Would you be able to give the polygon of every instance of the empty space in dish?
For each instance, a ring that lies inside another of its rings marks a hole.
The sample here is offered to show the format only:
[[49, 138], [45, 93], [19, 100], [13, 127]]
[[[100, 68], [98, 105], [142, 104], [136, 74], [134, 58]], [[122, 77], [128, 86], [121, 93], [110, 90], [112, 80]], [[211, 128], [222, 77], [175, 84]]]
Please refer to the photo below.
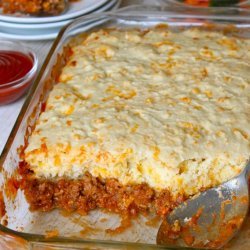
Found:
[[[156, 6], [153, 10], [148, 9], [143, 13], [135, 10], [130, 14], [121, 12], [119, 13], [94, 15], [91, 17], [81, 18], [72, 23], [60, 34], [51, 51], [39, 75], [23, 108], [2, 155], [0, 165], [4, 165], [0, 178], [1, 186], [5, 186], [11, 176], [16, 176], [16, 171], [19, 161], [18, 148], [23, 145], [26, 132], [28, 127], [32, 127], [40, 112], [42, 104], [46, 98], [58, 75], [63, 65], [65, 48], [72, 37], [83, 32], [90, 32], [105, 27], [128, 28], [139, 28], [143, 29], [164, 23], [169, 25], [171, 29], [176, 30], [183, 29], [195, 26], [200, 27], [207, 21], [200, 18], [193, 17], [191, 21], [180, 16], [175, 18], [163, 15]], [[14, 201], [4, 194], [7, 214], [3, 217], [2, 222], [7, 219], [8, 223], [7, 227], [15, 231], [30, 234], [44, 235], [46, 236], [55, 234], [55, 236], [66, 237], [73, 242], [75, 239], [82, 240], [88, 239], [99, 240], [107, 240], [127, 242], [135, 242], [151, 244], [155, 244], [156, 236], [160, 221], [155, 221], [152, 216], [140, 216], [132, 221], [133, 226], [122, 233], [114, 234], [107, 233], [105, 229], [110, 229], [115, 228], [120, 225], [120, 217], [115, 214], [105, 213], [99, 210], [93, 211], [88, 215], [70, 214], [66, 214], [58, 210], [44, 213], [38, 212], [29, 212], [29, 206], [25, 199], [23, 192], [19, 189]], [[236, 240], [230, 245], [230, 249], [239, 249], [237, 245], [240, 243], [242, 249], [248, 249], [250, 242], [247, 240], [250, 229], [246, 228]], [[244, 23], [237, 26], [233, 29], [237, 35], [247, 37], [250, 35], [249, 26]], [[223, 29], [227, 27], [222, 24], [215, 27]]]

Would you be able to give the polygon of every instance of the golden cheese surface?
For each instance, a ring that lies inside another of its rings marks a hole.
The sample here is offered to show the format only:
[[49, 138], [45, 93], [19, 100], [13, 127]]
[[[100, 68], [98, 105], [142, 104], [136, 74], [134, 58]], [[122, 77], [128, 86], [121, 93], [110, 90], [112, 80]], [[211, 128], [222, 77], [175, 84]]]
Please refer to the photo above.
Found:
[[183, 192], [189, 196], [204, 188], [216, 185], [238, 174], [245, 165], [250, 153], [250, 40], [226, 36], [218, 32], [202, 31], [195, 28], [179, 32], [173, 32], [166, 28], [153, 28], [146, 31], [134, 30], [101, 30], [91, 33], [79, 44], [72, 47], [72, 53], [60, 76], [59, 81], [54, 87], [48, 98], [45, 111], [40, 115], [25, 152], [25, 159], [37, 176], [49, 178], [60, 177], [79, 178], [87, 171], [97, 178], [117, 178], [122, 184], [145, 183], [157, 190], [168, 189], [175, 193]]

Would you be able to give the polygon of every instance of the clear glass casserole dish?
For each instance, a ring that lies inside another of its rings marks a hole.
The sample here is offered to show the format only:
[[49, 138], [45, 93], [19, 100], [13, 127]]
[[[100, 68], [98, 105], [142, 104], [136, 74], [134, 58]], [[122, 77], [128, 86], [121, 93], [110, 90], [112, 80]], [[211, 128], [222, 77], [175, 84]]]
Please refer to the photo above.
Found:
[[[3, 191], [3, 197], [5, 205], [6, 213], [2, 218], [0, 228], [0, 245], [2, 249], [8, 248], [17, 249], [171, 249], [166, 247], [156, 245], [155, 240], [159, 224], [144, 223], [150, 220], [142, 216], [133, 222], [133, 226], [123, 233], [115, 235], [105, 235], [105, 229], [119, 224], [119, 217], [116, 215], [103, 213], [99, 211], [92, 212], [86, 216], [81, 216], [77, 214], [64, 214], [56, 210], [47, 213], [35, 212], [30, 212], [23, 193], [14, 182], [18, 177], [17, 169], [19, 160], [19, 147], [25, 143], [27, 133], [31, 130], [40, 112], [43, 108], [43, 104], [58, 75], [58, 71], [64, 63], [64, 49], [71, 38], [79, 34], [105, 27], [130, 28], [146, 28], [165, 23], [175, 30], [192, 27], [198, 27], [209, 24], [214, 29], [226, 29], [230, 32], [236, 33], [238, 36], [250, 38], [250, 20], [248, 11], [234, 8], [219, 10], [213, 9], [209, 11], [197, 8], [195, 14], [190, 9], [166, 3], [160, 6], [131, 6], [114, 12], [92, 15], [77, 19], [62, 30], [55, 42], [35, 82], [23, 107], [1, 156], [0, 162], [1, 170], [0, 180]], [[230, 245], [230, 249], [249, 249], [250, 243], [249, 234], [250, 230], [245, 223], [245, 227], [238, 237]], [[3, 204], [0, 198], [0, 209]], [[105, 221], [100, 218], [105, 217]], [[250, 216], [246, 221], [250, 221]]]

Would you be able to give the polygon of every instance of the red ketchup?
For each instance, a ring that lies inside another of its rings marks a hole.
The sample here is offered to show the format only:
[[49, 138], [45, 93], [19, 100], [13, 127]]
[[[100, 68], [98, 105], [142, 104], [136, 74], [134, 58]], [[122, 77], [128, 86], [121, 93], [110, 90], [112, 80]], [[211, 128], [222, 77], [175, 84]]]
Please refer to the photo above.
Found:
[[0, 104], [5, 104], [13, 101], [17, 99], [23, 95], [29, 86], [32, 80], [33, 80], [33, 76], [27, 75], [32, 69], [34, 64], [34, 61], [32, 57], [28, 55], [18, 51], [14, 51], [2, 50], [0, 48]]

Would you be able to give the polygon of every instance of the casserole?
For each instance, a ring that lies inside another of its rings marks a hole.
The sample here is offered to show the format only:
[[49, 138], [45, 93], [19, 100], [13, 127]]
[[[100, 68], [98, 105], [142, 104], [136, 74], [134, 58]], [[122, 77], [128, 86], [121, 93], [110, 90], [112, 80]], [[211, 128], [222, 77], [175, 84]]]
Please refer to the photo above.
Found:
[[[100, 211], [92, 212], [86, 216], [81, 216], [74, 214], [66, 216], [55, 210], [46, 214], [39, 212], [31, 213], [28, 209], [28, 205], [21, 190], [16, 190], [16, 195], [8, 195], [9, 186], [16, 188], [15, 182], [12, 178], [13, 174], [17, 180], [18, 176], [15, 171], [19, 161], [18, 157], [17, 148], [24, 144], [25, 134], [30, 134], [45, 100], [52, 86], [60, 73], [59, 70], [65, 62], [67, 51], [62, 50], [63, 46], [67, 50], [67, 46], [65, 46], [71, 37], [84, 31], [96, 28], [113, 26], [121, 28], [136, 27], [142, 28], [151, 27], [161, 23], [166, 23], [177, 30], [181, 28], [186, 28], [192, 25], [198, 27], [207, 22], [207, 17], [202, 21], [200, 13], [196, 21], [188, 22], [185, 18], [191, 15], [186, 12], [183, 18], [183, 9], [175, 8], [171, 9], [169, 5], [165, 8], [147, 7], [143, 14], [137, 10], [141, 7], [134, 7], [130, 13], [119, 11], [116, 13], [105, 14], [78, 19], [67, 27], [62, 33], [55, 43], [52, 49], [55, 52], [48, 57], [42, 70], [43, 74], [40, 74], [32, 90], [34, 96], [30, 96], [25, 104], [18, 121], [7, 144], [7, 149], [3, 153], [2, 159], [3, 165], [3, 173], [2, 177], [7, 195], [4, 191], [4, 196], [8, 221], [8, 228], [0, 228], [5, 232], [12, 232], [8, 230], [23, 231], [23, 233], [13, 232], [17, 236], [32, 241], [29, 245], [36, 246], [43, 244], [33, 241], [46, 241], [46, 235], [55, 235], [66, 236], [64, 239], [55, 237], [47, 241], [61, 241], [58, 246], [64, 241], [69, 246], [73, 244], [76, 247], [86, 246], [91, 247], [91, 244], [104, 245], [109, 243], [97, 241], [86, 241], [87, 238], [121, 241], [138, 242], [150, 244], [154, 244], [157, 230], [157, 223], [150, 223], [150, 218], [141, 216], [133, 226], [121, 234], [106, 234], [104, 229], [119, 227], [119, 216], [107, 214]], [[231, 31], [241, 36], [249, 36], [249, 27], [245, 17], [239, 16], [236, 21], [236, 27]], [[232, 20], [232, 16], [228, 17], [217, 16], [216, 19], [220, 19], [224, 21], [215, 28], [224, 29], [228, 20]], [[134, 248], [156, 247], [156, 246], [141, 244], [130, 246]], [[114, 248], [122, 243], [114, 242], [106, 247], [109, 249]], [[77, 241], [69, 237], [77, 237]], [[35, 235], [26, 234], [31, 232]], [[5, 214], [3, 221], [7, 218]], [[47, 243], [52, 245], [57, 243]], [[60, 63], [55, 64], [56, 60]]]
[[64, 0], [48, 1], [18, 1], [4, 0], [2, 1], [1, 2], [1, 6], [3, 10], [3, 13], [11, 13], [11, 14], [15, 13], [19, 13], [35, 15], [40, 15], [38, 14], [45, 15], [47, 14], [52, 15], [57, 15], [61, 13], [65, 10], [66, 6], [66, 4]]
[[[249, 132], [245, 125], [248, 115], [248, 104], [241, 101], [248, 99], [247, 83], [248, 79], [247, 63], [250, 59], [245, 51], [250, 49], [250, 41], [242, 39], [231, 38], [219, 33], [194, 28], [189, 30], [174, 32], [163, 24], [145, 30], [127, 29], [102, 29], [91, 33], [69, 48], [70, 54], [55, 85], [51, 91], [23, 153], [22, 167], [34, 173], [29, 175], [32, 180], [25, 183], [25, 194], [33, 209], [46, 211], [56, 207], [62, 207], [70, 211], [79, 211], [84, 214], [97, 207], [134, 215], [141, 210], [149, 210], [154, 207], [157, 214], [164, 215], [183, 199], [209, 187], [213, 187], [239, 174], [245, 166], [250, 149], [247, 141]], [[231, 68], [235, 69], [235, 75], [231, 73]]]

